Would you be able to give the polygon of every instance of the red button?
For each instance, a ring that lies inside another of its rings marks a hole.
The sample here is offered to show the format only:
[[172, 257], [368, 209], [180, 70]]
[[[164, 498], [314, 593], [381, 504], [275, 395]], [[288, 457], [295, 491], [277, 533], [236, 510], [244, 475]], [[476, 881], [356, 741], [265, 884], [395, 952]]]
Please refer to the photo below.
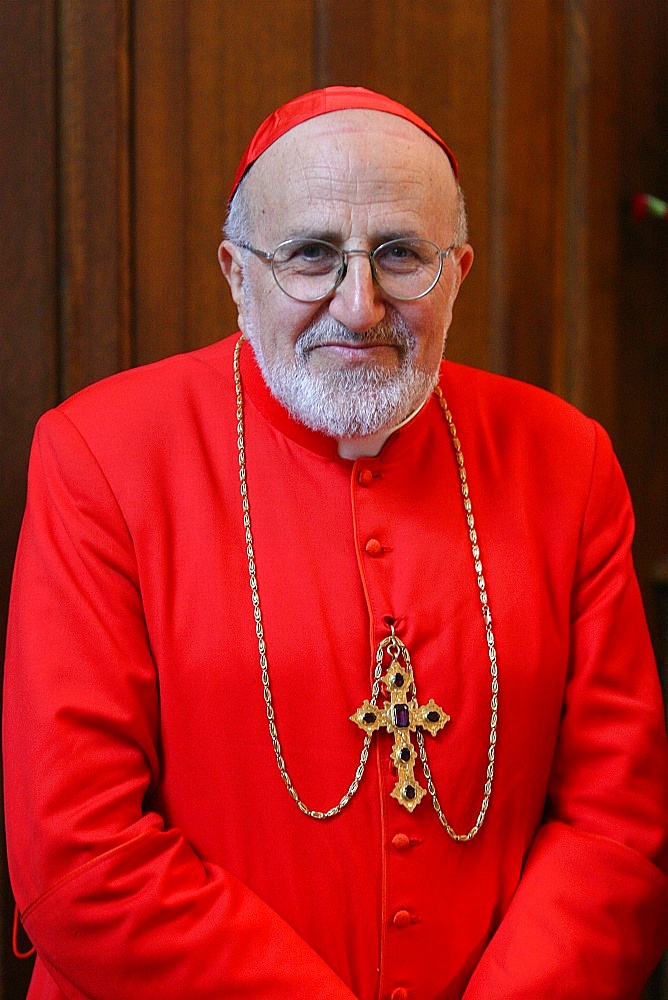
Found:
[[367, 468], [363, 468], [358, 474], [358, 481], [360, 485], [365, 487], [370, 485], [374, 479], [373, 474], [371, 470]]
[[410, 847], [410, 839], [407, 834], [401, 833], [397, 833], [392, 839], [392, 844], [395, 849], [399, 851], [404, 851]]
[[403, 987], [398, 987], [393, 990], [391, 994], [391, 1000], [408, 1000], [409, 996], [408, 990]]
[[411, 914], [406, 910], [403, 909], [396, 912], [393, 918], [393, 924], [399, 929], [403, 929], [410, 925], [411, 921]]
[[383, 548], [380, 542], [374, 538], [370, 538], [366, 544], [365, 549], [368, 555], [375, 557], [379, 556], [382, 552]]

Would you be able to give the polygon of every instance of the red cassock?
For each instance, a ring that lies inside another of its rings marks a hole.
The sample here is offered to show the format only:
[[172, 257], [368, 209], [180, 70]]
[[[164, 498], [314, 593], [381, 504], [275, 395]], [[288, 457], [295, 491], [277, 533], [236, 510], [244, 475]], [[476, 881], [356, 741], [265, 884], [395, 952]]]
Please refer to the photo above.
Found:
[[[78, 394], [42, 419], [36, 434], [12, 599], [5, 687], [5, 793], [11, 877], [23, 922], [39, 953], [30, 998], [199, 1000], [230, 999], [554, 1000], [635, 997], [666, 941], [666, 744], [658, 680], [630, 555], [633, 520], [625, 485], [604, 431], [565, 403], [532, 387], [445, 362], [441, 381], [463, 448], [496, 640], [499, 699], [495, 778], [485, 825], [470, 843], [455, 843], [442, 827], [427, 795], [411, 815], [393, 799], [392, 736], [376, 733], [359, 791], [339, 815], [321, 822], [301, 814], [280, 776], [268, 728], [253, 612], [240, 493], [232, 340], [111, 378]], [[388, 440], [378, 458], [339, 459], [334, 442], [299, 425], [269, 396], [247, 344], [242, 351], [248, 482], [260, 598], [277, 726], [288, 771], [304, 803], [323, 812], [341, 800], [357, 769], [364, 735], [349, 718], [370, 694], [376, 646], [392, 622], [410, 652], [420, 703], [434, 699], [452, 718], [440, 734], [425, 737], [433, 778], [445, 815], [459, 833], [472, 828], [481, 807], [490, 735], [490, 660], [451, 435], [435, 398]]]

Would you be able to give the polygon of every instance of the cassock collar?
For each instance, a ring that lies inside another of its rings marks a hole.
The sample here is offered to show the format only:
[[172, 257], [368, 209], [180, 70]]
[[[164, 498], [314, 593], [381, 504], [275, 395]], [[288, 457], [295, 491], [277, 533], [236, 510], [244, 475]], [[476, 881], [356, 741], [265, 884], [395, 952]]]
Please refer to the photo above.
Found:
[[[244, 340], [240, 356], [240, 363], [243, 391], [258, 411], [281, 433], [301, 446], [325, 458], [340, 462], [351, 462], [339, 456], [337, 439], [313, 430], [292, 418], [282, 404], [278, 402], [267, 387], [251, 346]], [[379, 455], [365, 460], [370, 461], [389, 458], [399, 458], [405, 451], [414, 450], [429, 424], [433, 406], [439, 406], [433, 394], [413, 417], [404, 422], [392, 433], [384, 444]]]

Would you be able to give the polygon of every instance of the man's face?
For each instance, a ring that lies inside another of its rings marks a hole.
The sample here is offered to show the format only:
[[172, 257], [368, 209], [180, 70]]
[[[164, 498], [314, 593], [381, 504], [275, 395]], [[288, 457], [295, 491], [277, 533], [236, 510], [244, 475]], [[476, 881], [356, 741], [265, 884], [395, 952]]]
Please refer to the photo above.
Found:
[[[270, 389], [299, 420], [336, 437], [361, 437], [398, 424], [423, 402], [435, 383], [456, 293], [473, 260], [469, 245], [455, 250], [445, 261], [438, 285], [422, 299], [407, 302], [391, 298], [374, 282], [367, 257], [350, 256], [346, 277], [325, 301], [302, 303], [289, 298], [276, 284], [268, 264], [226, 241], [221, 245], [220, 260], [238, 308], [240, 328], [252, 344]], [[246, 239], [254, 246], [269, 252], [287, 238], [302, 236], [330, 241], [343, 249], [373, 250], [388, 239], [422, 236], [444, 249], [453, 242], [457, 213], [456, 185], [447, 157], [437, 145], [414, 126], [398, 117], [373, 111], [354, 110], [326, 114], [295, 127], [265, 152], [251, 169], [244, 194], [252, 206], [252, 225]]]

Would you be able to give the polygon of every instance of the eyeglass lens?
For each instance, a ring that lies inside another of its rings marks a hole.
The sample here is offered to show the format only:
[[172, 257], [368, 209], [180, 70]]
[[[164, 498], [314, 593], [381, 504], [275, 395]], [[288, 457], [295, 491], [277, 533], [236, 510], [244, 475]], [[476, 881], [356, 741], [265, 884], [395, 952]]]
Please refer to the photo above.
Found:
[[[286, 294], [301, 301], [315, 301], [327, 297], [336, 287], [345, 266], [345, 255], [339, 248], [325, 241], [301, 239], [292, 239], [280, 244], [273, 255], [272, 268], [276, 281]], [[390, 241], [377, 248], [370, 256], [376, 281], [387, 295], [401, 299], [418, 298], [431, 289], [440, 275], [441, 257], [438, 247], [430, 241], [410, 238]]]

